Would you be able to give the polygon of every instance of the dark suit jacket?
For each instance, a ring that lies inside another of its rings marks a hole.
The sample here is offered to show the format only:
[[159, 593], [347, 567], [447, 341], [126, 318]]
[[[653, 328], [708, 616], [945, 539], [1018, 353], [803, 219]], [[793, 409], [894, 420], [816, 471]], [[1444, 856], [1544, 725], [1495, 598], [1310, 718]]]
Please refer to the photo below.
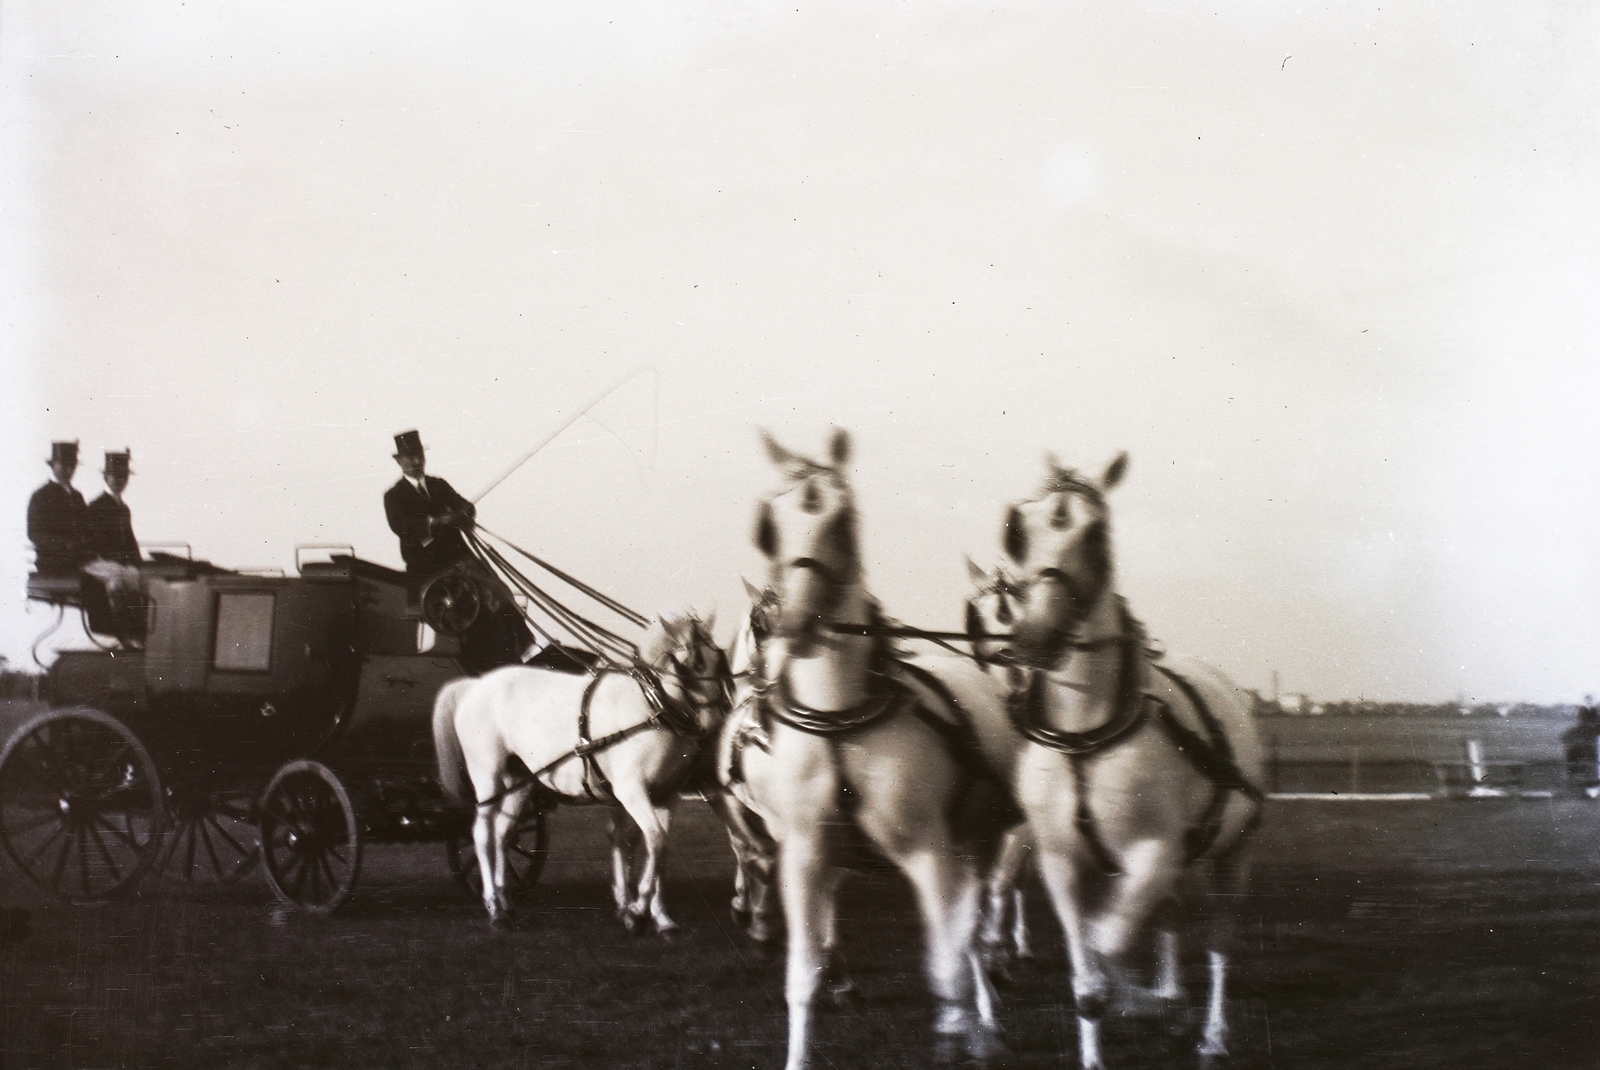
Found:
[[384, 504], [389, 526], [399, 536], [401, 553], [409, 575], [418, 579], [441, 572], [471, 553], [458, 529], [431, 524], [429, 520], [451, 510], [469, 526], [475, 514], [475, 507], [463, 498], [443, 478], [424, 476], [429, 497], [426, 501], [413, 485], [403, 477], [385, 493]]
[[89, 548], [95, 555], [120, 564], [137, 565], [141, 559], [139, 544], [131, 526], [131, 510], [108, 492], [98, 497], [87, 506]]
[[36, 549], [36, 572], [49, 575], [72, 575], [93, 556], [88, 537], [87, 526], [88, 520], [87, 507], [81, 493], [52, 480], [36, 491], [30, 499], [27, 516], [28, 537]]

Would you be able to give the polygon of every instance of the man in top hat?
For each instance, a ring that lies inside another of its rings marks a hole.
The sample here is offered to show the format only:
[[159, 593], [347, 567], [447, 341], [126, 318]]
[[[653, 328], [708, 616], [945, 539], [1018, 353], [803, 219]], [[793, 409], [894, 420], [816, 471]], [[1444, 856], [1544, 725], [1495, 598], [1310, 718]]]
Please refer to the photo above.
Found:
[[425, 475], [425, 456], [418, 431], [412, 430], [395, 435], [396, 452], [394, 457], [402, 471], [402, 478], [385, 493], [384, 504], [389, 526], [399, 536], [401, 552], [414, 594], [429, 579], [471, 556], [461, 532], [464, 527], [471, 527], [475, 517], [475, 507], [463, 498], [443, 478]]
[[78, 442], [52, 442], [52, 454], [48, 462], [53, 478], [33, 494], [28, 505], [27, 533], [36, 550], [36, 570], [39, 574], [53, 576], [73, 576], [92, 557], [87, 530], [87, 507], [81, 493], [71, 486], [77, 465]]
[[487, 609], [462, 637], [462, 657], [471, 671], [480, 672], [519, 659], [532, 642], [532, 634], [503, 583], [473, 556], [461, 532], [474, 524], [475, 506], [460, 496], [445, 479], [425, 475], [425, 456], [418, 431], [412, 430], [395, 435], [396, 459], [403, 477], [384, 494], [385, 509], [390, 528], [398, 535], [412, 595], [417, 597], [428, 580], [455, 567], [473, 575], [489, 598]]
[[131, 455], [129, 451], [106, 451], [103, 474], [107, 490], [87, 506], [90, 549], [94, 556], [124, 566], [136, 566], [141, 560], [140, 548], [131, 525], [131, 511], [121, 498], [131, 475], [130, 465]]

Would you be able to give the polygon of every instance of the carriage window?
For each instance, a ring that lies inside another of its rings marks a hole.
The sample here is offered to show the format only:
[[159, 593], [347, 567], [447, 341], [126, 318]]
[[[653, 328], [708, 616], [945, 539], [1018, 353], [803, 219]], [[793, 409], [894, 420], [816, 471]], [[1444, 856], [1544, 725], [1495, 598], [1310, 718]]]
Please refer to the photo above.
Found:
[[269, 593], [224, 593], [218, 595], [216, 635], [213, 663], [216, 669], [242, 671], [269, 671], [270, 666], [274, 595]]

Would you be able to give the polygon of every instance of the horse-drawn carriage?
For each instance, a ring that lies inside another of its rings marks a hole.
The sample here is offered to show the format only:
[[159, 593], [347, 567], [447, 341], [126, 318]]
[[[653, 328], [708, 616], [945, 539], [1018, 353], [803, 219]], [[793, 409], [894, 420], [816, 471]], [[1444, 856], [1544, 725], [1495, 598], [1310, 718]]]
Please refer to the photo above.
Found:
[[[470, 837], [471, 814], [449, 804], [440, 792], [430, 727], [433, 698], [443, 683], [465, 674], [459, 637], [441, 633], [423, 650], [422, 608], [410, 601], [403, 573], [322, 546], [297, 552], [297, 576], [240, 573], [168, 554], [142, 564], [138, 610], [94, 619], [98, 601], [73, 578], [32, 577], [28, 597], [67, 609], [83, 608], [89, 633], [115, 633], [100, 649], [64, 651], [50, 667], [43, 694], [52, 708], [24, 724], [0, 749], [0, 842], [22, 872], [57, 895], [76, 902], [100, 901], [130, 888], [152, 869], [179, 883], [232, 883], [263, 862], [268, 883], [286, 905], [324, 914], [339, 908], [357, 883], [364, 843], [428, 840], [445, 842], [450, 868], [476, 894], [477, 864]], [[537, 882], [547, 849], [544, 814], [536, 800], [519, 818], [511, 858], [517, 888]], [[460, 632], [466, 626], [447, 598], [439, 598], [435, 633]], [[303, 552], [319, 549], [318, 560], [299, 560]]]

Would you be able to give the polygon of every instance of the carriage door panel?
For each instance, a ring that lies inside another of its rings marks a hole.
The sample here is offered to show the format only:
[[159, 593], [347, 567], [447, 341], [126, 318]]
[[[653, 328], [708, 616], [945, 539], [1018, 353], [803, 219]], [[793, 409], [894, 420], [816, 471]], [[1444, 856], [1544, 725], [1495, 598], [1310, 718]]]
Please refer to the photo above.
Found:
[[151, 616], [144, 657], [145, 677], [151, 696], [157, 698], [179, 694], [204, 692], [210, 669], [213, 603], [211, 587], [203, 580], [173, 580], [147, 579]]
[[444, 683], [465, 675], [461, 666], [454, 658], [414, 655], [406, 656], [368, 656], [363, 659], [358, 696], [351, 720], [341, 742], [341, 750], [353, 758], [390, 761], [415, 761], [429, 766], [434, 762], [431, 723], [434, 698]]

